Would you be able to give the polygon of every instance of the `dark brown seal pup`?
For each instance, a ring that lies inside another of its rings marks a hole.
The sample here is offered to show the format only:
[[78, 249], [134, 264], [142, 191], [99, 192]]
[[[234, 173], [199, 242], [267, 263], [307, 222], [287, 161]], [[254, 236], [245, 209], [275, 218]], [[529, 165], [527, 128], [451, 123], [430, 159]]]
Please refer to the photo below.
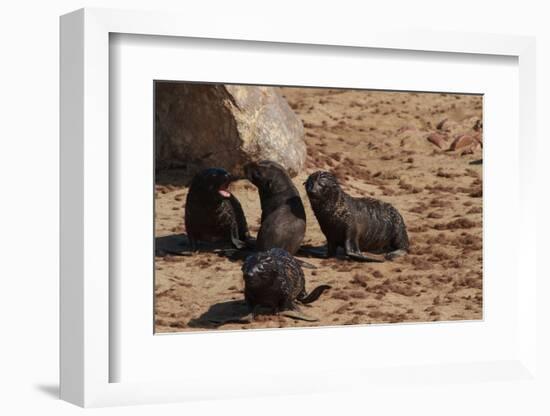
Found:
[[371, 198], [354, 198], [344, 192], [341, 188], [335, 176], [328, 172], [319, 171], [310, 175], [305, 183], [306, 190], [312, 207], [322, 231], [327, 239], [328, 253], [329, 257], [336, 255], [337, 247], [343, 247], [350, 258], [363, 261], [381, 261], [375, 257], [361, 254], [361, 250], [377, 253], [383, 253], [386, 259], [405, 254], [409, 247], [408, 237], [404, 220], [397, 210], [390, 204]]
[[258, 189], [260, 198], [262, 212], [260, 229], [258, 233], [256, 245], [257, 251], [265, 251], [272, 248], [281, 248], [294, 255], [299, 249], [304, 237], [306, 228], [306, 219], [304, 207], [298, 191], [292, 182], [285, 169], [276, 162], [268, 161], [262, 161], [257, 163], [249, 163], [244, 168], [246, 176]]
[[222, 168], [210, 168], [197, 173], [192, 181], [187, 197], [185, 209], [185, 223], [187, 233], [192, 252], [197, 250], [197, 241], [217, 242], [228, 241], [238, 248], [243, 248], [248, 237], [248, 229], [245, 217], [240, 203], [228, 190], [229, 185], [235, 178]]
[[315, 288], [309, 295], [306, 291], [304, 273], [298, 261], [284, 249], [274, 248], [267, 251], [254, 254], [248, 257], [243, 264], [242, 269], [245, 286], [244, 292], [246, 303], [255, 315], [265, 309], [270, 313], [279, 313], [293, 318], [311, 321], [317, 320], [302, 314], [296, 302], [307, 304], [317, 300], [324, 291], [331, 287], [327, 285], [321, 285]]

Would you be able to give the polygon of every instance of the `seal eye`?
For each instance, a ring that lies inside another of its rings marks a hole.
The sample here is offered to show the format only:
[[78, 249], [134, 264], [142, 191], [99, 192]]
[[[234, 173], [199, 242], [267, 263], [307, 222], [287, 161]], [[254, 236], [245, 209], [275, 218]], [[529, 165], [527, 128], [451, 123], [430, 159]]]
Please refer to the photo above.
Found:
[[314, 185], [313, 181], [312, 181], [308, 179], [308, 180], [304, 182], [305, 188], [307, 192], [312, 192]]
[[254, 182], [254, 181], [258, 181], [261, 177], [259, 170], [254, 168], [250, 168], [246, 170], [246, 175], [248, 179]]

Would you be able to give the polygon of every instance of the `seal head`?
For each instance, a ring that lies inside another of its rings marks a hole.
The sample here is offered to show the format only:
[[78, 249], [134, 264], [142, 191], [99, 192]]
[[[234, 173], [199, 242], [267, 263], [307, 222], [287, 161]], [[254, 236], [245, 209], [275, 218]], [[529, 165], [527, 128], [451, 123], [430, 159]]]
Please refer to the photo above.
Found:
[[192, 251], [197, 250], [197, 241], [216, 242], [225, 241], [230, 242], [237, 248], [245, 248], [245, 241], [249, 238], [246, 220], [241, 205], [237, 199], [229, 190], [230, 183], [237, 179], [222, 168], [210, 168], [197, 173], [193, 179], [187, 196], [185, 210], [185, 225]]
[[224, 198], [230, 198], [231, 194], [229, 190], [229, 186], [232, 181], [236, 179], [225, 170], [220, 168], [208, 168], [195, 175], [191, 184], [190, 192], [200, 193], [203, 197], [215, 199]]
[[325, 200], [332, 201], [337, 201], [341, 190], [339, 183], [334, 175], [325, 171], [317, 171], [309, 176], [308, 178], [304, 183], [307, 194], [309, 199], [317, 201]]

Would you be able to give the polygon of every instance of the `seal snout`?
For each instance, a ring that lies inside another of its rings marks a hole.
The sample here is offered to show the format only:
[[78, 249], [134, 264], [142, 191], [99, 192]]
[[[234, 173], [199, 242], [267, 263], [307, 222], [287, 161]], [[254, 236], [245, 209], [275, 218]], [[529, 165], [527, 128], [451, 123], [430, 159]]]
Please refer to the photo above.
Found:
[[224, 171], [219, 173], [219, 181], [221, 182], [218, 188], [218, 192], [222, 197], [226, 198], [230, 198], [231, 194], [229, 190], [230, 183], [237, 179], [227, 171]]
[[251, 163], [246, 164], [243, 169], [245, 174], [245, 178], [252, 182], [253, 183], [259, 179], [259, 175], [258, 171], [259, 167], [257, 163], [253, 162], [249, 162]]
[[230, 193], [229, 186], [235, 177], [222, 168], [208, 168], [197, 173], [193, 178], [187, 195], [185, 207], [185, 224], [191, 250], [196, 251], [198, 241], [216, 242], [223, 241], [231, 242], [237, 248], [241, 248], [248, 237], [248, 229], [245, 216], [241, 206], [237, 198]]
[[310, 194], [314, 194], [315, 192], [315, 183], [314, 181], [310, 176], [303, 184], [305, 187], [307, 193]]
[[319, 182], [316, 176], [312, 175], [310, 175], [306, 181], [304, 183], [306, 192], [307, 192], [309, 198], [318, 198], [321, 196], [322, 192], [322, 186]]
[[319, 171], [310, 175], [304, 184], [309, 198], [318, 199], [324, 199], [335, 193], [339, 188], [338, 183], [334, 175], [329, 172], [323, 171]]
[[229, 182], [222, 184], [218, 190], [218, 192], [222, 197], [226, 198], [230, 198], [231, 194], [229, 191]]
[[225, 198], [230, 198], [231, 196], [229, 189], [230, 183], [240, 178], [231, 174], [223, 168], [209, 168], [196, 175], [196, 179], [194, 179], [196, 184], [195, 188], [199, 189], [210, 194], [214, 193]]

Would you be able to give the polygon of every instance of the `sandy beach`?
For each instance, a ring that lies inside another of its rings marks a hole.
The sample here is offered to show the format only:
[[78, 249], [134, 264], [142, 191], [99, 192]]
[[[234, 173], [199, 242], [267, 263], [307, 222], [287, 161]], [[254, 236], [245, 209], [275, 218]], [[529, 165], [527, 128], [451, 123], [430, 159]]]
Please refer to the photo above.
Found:
[[[176, 180], [177, 172], [161, 172], [157, 175], [155, 232], [157, 239], [157, 255], [155, 259], [155, 315], [157, 332], [240, 329], [461, 320], [482, 320], [482, 149], [472, 137], [481, 141], [482, 97], [473, 95], [439, 94], [296, 88], [281, 88], [282, 94], [303, 122], [308, 155], [305, 170], [293, 179], [302, 196], [307, 216], [307, 230], [303, 244], [315, 247], [324, 246], [325, 239], [312, 212], [303, 184], [308, 175], [318, 170], [329, 170], [337, 175], [344, 190], [353, 196], [370, 196], [392, 203], [403, 216], [409, 233], [410, 251], [408, 255], [383, 263], [360, 263], [346, 260], [343, 255], [336, 259], [300, 258], [318, 268], [304, 270], [308, 290], [322, 283], [333, 287], [304, 311], [317, 318], [319, 322], [306, 322], [280, 316], [262, 316], [252, 323], [231, 323], [217, 327], [208, 321], [208, 317], [243, 307], [243, 282], [240, 262], [212, 252], [202, 252], [189, 256], [180, 256], [161, 250], [166, 247], [185, 248], [184, 208], [187, 189]], [[244, 180], [233, 183], [230, 191], [241, 201], [252, 236], [257, 234], [261, 211], [256, 187]], [[455, 147], [450, 145], [457, 138], [461, 138]]]

